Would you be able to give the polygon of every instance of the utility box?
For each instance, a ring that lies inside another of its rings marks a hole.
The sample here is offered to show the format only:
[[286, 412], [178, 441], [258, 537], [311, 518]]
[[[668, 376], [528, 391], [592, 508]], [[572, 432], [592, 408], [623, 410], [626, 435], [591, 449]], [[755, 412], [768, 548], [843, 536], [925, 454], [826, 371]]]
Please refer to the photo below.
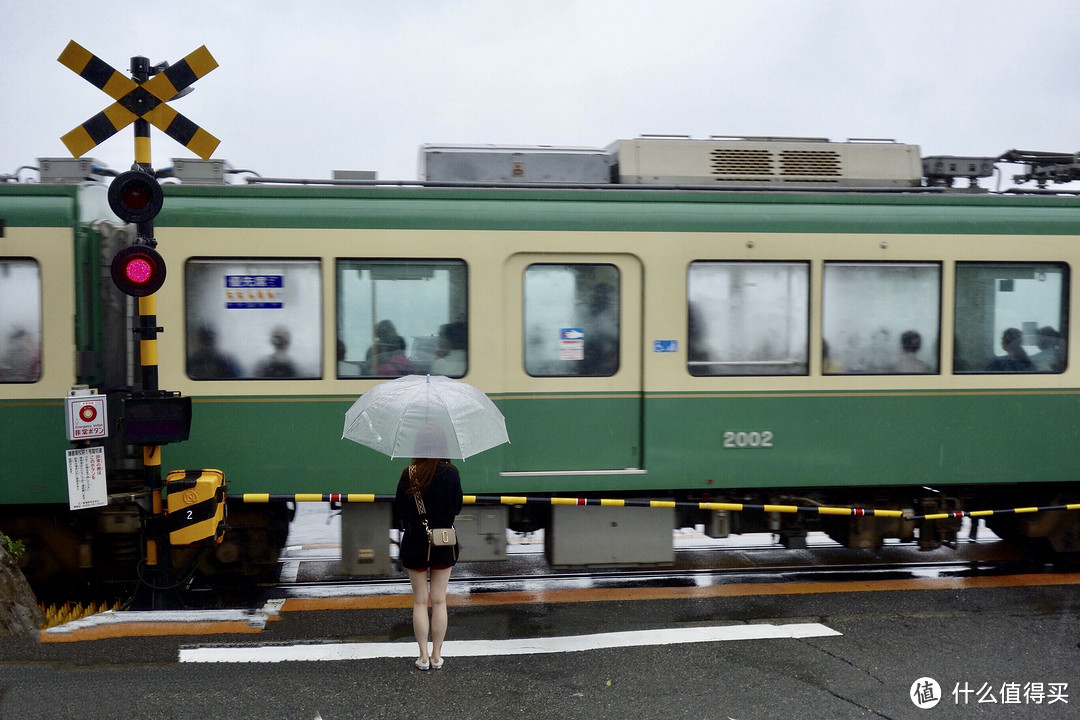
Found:
[[62, 158], [38, 158], [38, 164], [40, 175], [39, 179], [42, 184], [75, 184], [102, 177], [99, 171], [104, 167], [100, 161], [90, 158]]
[[507, 556], [507, 546], [506, 533], [508, 521], [509, 508], [505, 506], [474, 506], [464, 506], [454, 522], [460, 547], [459, 561], [490, 561], [505, 560]]
[[183, 184], [192, 185], [220, 185], [227, 184], [226, 175], [232, 170], [232, 166], [225, 160], [214, 160], [180, 159], [174, 158], [172, 170], [173, 176], [180, 180]]
[[547, 562], [553, 567], [580, 566], [601, 566], [672, 565], [674, 561], [673, 530], [674, 524], [674, 508], [615, 507], [600, 506], [553, 506], [550, 530], [546, 537]]
[[389, 534], [391, 523], [392, 507], [390, 503], [368, 503], [357, 502], [342, 504], [341, 533], [341, 574], [349, 576], [361, 576], [388, 575], [393, 571], [389, 550]]
[[611, 182], [613, 157], [602, 149], [592, 148], [545, 146], [450, 145], [425, 144], [421, 147], [419, 175], [422, 181], [456, 183], [560, 183], [607, 184]]

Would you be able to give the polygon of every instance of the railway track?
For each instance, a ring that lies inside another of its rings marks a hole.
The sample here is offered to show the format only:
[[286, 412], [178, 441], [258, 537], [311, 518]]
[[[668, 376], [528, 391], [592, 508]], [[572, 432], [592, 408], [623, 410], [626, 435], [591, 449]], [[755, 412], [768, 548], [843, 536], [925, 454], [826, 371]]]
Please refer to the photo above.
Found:
[[[674, 566], [609, 569], [552, 569], [545, 564], [542, 546], [532, 549], [519, 549], [502, 562], [460, 563], [450, 579], [451, 587], [472, 593], [630, 587], [704, 587], [729, 584], [766, 582], [867, 581], [909, 578], [966, 577], [1048, 571], [1048, 567], [1030, 559], [997, 539], [967, 540], [955, 547], [923, 552], [913, 543], [890, 544], [876, 551], [846, 549], [828, 540], [803, 550], [784, 550], [773, 544], [702, 544], [676, 549]], [[403, 573], [370, 577], [342, 577], [338, 572], [339, 557], [326, 552], [284, 559], [282, 581], [262, 586], [269, 596], [288, 597], [396, 594], [409, 592], [409, 582]]]

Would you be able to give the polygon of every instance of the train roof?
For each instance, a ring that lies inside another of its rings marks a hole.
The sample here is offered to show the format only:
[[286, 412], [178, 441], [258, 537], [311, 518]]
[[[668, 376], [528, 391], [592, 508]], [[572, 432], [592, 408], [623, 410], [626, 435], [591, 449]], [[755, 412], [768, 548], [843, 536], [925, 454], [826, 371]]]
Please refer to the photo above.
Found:
[[1080, 226], [1080, 197], [922, 194], [825, 194], [753, 192], [737, 193], [677, 191], [627, 192], [612, 190], [586, 190], [251, 186], [233, 186], [227, 189], [174, 185], [166, 187], [164, 208], [158, 218], [158, 226], [379, 229], [571, 231], [666, 232], [933, 233], [1028, 234], [1075, 234]]
[[[920, 156], [919, 146], [888, 139], [851, 139], [840, 142], [810, 137], [714, 136], [703, 138], [648, 135], [629, 140], [617, 140], [604, 147], [434, 144], [420, 145], [418, 180], [382, 181], [371, 171], [335, 171], [332, 179], [266, 177], [253, 170], [236, 169], [226, 160], [173, 159], [173, 166], [157, 171], [159, 178], [172, 178], [186, 185], [268, 184], [303, 185], [544, 188], [813, 191], [860, 192], [989, 192], [979, 181], [996, 176], [998, 193], [1005, 179], [1003, 165], [1019, 166], [1021, 171], [1010, 178], [1013, 183], [1035, 183], [1037, 188], [1010, 187], [1003, 192], [1068, 194], [1079, 193], [1074, 187], [1047, 190], [1047, 185], [1063, 185], [1080, 181], [1080, 154], [1013, 150], [994, 156]], [[40, 158], [37, 167], [22, 166], [12, 175], [0, 174], [0, 186], [21, 181], [25, 170], [37, 170], [42, 184], [76, 184], [88, 180], [106, 182], [118, 173], [89, 158]]]
[[[526, 146], [422, 145], [420, 181], [386, 182], [365, 174], [343, 174], [331, 180], [263, 177], [249, 170], [235, 170], [226, 161], [175, 160], [173, 167], [158, 172], [167, 199], [158, 226], [215, 227], [473, 229], [710, 232], [1076, 234], [1080, 221], [1079, 191], [1045, 188], [1080, 178], [1080, 166], [1075, 155], [1013, 151], [994, 157], [919, 157], [918, 147], [887, 140], [854, 140], [836, 144], [820, 138], [713, 137], [705, 140], [649, 136], [597, 148]], [[41, 183], [0, 182], [0, 215], [8, 225], [62, 225], [112, 218], [104, 193], [114, 172], [88, 159], [41, 159]], [[1024, 165], [1015, 182], [1037, 181], [1039, 187], [993, 192], [979, 186], [977, 180], [1002, 174], [1001, 164]], [[969, 186], [954, 186], [965, 177]]]
[[[663, 189], [630, 192], [610, 186], [603, 189], [333, 186], [315, 185], [237, 185], [203, 186], [165, 183], [165, 205], [155, 221], [158, 227], [575, 231], [639, 232], [740, 232], [843, 233], [1075, 235], [1080, 227], [1080, 197], [978, 193], [775, 192], [771, 191], [734, 192]], [[10, 226], [71, 226], [76, 220], [114, 219], [107, 206], [104, 183], [88, 183], [78, 186], [0, 183], [0, 217]]]

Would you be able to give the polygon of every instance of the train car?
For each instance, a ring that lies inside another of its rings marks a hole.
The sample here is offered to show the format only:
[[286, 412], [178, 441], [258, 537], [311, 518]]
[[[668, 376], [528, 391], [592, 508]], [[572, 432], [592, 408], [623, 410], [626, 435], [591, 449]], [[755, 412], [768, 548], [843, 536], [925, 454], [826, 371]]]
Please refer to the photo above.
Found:
[[[391, 376], [425, 372], [459, 378], [488, 392], [506, 417], [511, 443], [460, 462], [466, 494], [670, 499], [685, 501], [659, 521], [661, 532], [700, 522], [717, 533], [771, 530], [792, 546], [818, 526], [845, 545], [874, 548], [889, 538], [917, 539], [927, 547], [954, 540], [958, 522], [760, 512], [725, 516], [692, 507], [695, 501], [879, 508], [918, 513], [1057, 505], [1080, 500], [1074, 471], [1080, 461], [1080, 376], [1070, 322], [1078, 302], [1070, 271], [1080, 259], [1080, 198], [1067, 194], [951, 189], [952, 177], [984, 177], [997, 159], [920, 158], [916, 146], [877, 142], [833, 143], [806, 140], [642, 138], [594, 151], [567, 151], [572, 171], [562, 176], [521, 148], [425, 146], [423, 182], [167, 184], [155, 234], [170, 274], [156, 297], [160, 387], [193, 399], [190, 439], [163, 447], [163, 468], [221, 468], [229, 479], [230, 530], [201, 563], [220, 577], [257, 577], [273, 569], [287, 531], [289, 506], [239, 502], [245, 494], [393, 493], [402, 464], [340, 438], [345, 410], [364, 391]], [[87, 385], [114, 399], [139, 384], [132, 303], [116, 291], [103, 268], [134, 233], [107, 213], [102, 181], [69, 185], [0, 184], [0, 457], [0, 529], [27, 544], [27, 574], [42, 585], [59, 577], [93, 583], [131, 577], [145, 523], [137, 448], [107, 441], [110, 505], [96, 510], [68, 510], [62, 398], [73, 385]], [[619, 552], [598, 558], [577, 548], [602, 546], [620, 520], [600, 514], [583, 527], [558, 507], [516, 503], [508, 513], [512, 530], [546, 529], [552, 564], [649, 563], [655, 556], [635, 549], [638, 520], [623, 524]], [[1061, 553], [1080, 550], [1076, 512], [993, 515], [986, 522], [1003, 537], [1038, 541]]]

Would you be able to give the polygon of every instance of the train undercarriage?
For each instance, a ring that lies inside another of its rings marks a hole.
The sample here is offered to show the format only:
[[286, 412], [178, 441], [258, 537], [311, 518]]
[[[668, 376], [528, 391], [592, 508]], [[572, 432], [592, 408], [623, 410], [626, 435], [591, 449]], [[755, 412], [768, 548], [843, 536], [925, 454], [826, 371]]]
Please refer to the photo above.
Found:
[[[140, 578], [146, 578], [144, 555], [146, 510], [135, 500], [125, 500], [94, 511], [71, 512], [64, 506], [13, 506], [4, 509], [0, 521], [5, 534], [25, 547], [18, 563], [41, 603], [78, 601], [127, 600], [136, 590]], [[193, 584], [225, 591], [241, 591], [277, 577], [279, 555], [283, 550], [294, 511], [291, 505], [280, 503], [253, 509], [229, 503], [225, 541], [214, 547], [173, 547], [170, 553], [167, 583], [181, 588]]]
[[[958, 545], [964, 513], [974, 513], [969, 532], [975, 535], [983, 518], [988, 529], [1007, 542], [1022, 547], [1034, 559], [1070, 559], [1080, 554], [1080, 511], [1059, 509], [1080, 499], [1052, 485], [1022, 488], [1022, 495], [1013, 488], [959, 487], [911, 493], [909, 488], [807, 490], [674, 494], [675, 506], [668, 514], [647, 508], [591, 507], [587, 509], [542, 502], [508, 506], [504, 529], [522, 533], [546, 531], [549, 564], [556, 567], [664, 564], [655, 554], [636, 557], [635, 541], [648, 535], [645, 525], [660, 517], [669, 518], [674, 529], [699, 526], [714, 539], [749, 533], [771, 533], [786, 549], [806, 549], [808, 533], [822, 532], [842, 546], [873, 551], [890, 541], [914, 542], [925, 551]], [[95, 511], [72, 513], [65, 507], [35, 506], [9, 507], [0, 514], [0, 528], [26, 548], [19, 562], [41, 602], [130, 598], [140, 577], [144, 577], [143, 549], [147, 512], [132, 496]], [[217, 546], [172, 548], [168, 578], [179, 588], [197, 587], [226, 595], [244, 592], [276, 578], [294, 510], [293, 503], [246, 504], [229, 501], [225, 539]], [[793, 508], [815, 509], [823, 507], [902, 511], [903, 517], [789, 511]], [[618, 549], [610, 561], [577, 553], [577, 545], [617, 544]], [[700, 509], [700, 503], [728, 503], [746, 506], [744, 512]], [[993, 509], [995, 513], [983, 516], [978, 511]]]

